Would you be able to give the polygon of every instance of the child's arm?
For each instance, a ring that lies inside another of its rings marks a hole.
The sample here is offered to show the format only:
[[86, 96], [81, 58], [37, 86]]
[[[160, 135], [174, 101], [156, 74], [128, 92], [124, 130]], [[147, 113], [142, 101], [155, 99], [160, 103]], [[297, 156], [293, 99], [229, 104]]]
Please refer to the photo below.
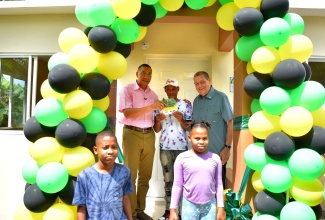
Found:
[[224, 207], [218, 207], [217, 216], [217, 220], [225, 220], [226, 218], [226, 213], [224, 209]]
[[172, 209], [171, 207], [170, 212], [169, 220], [178, 220], [177, 213], [176, 214], [176, 209]]
[[77, 220], [86, 220], [86, 206], [78, 206], [77, 209]]
[[123, 208], [128, 220], [132, 220], [132, 216], [131, 205], [130, 200], [128, 195], [124, 195], [123, 198]]

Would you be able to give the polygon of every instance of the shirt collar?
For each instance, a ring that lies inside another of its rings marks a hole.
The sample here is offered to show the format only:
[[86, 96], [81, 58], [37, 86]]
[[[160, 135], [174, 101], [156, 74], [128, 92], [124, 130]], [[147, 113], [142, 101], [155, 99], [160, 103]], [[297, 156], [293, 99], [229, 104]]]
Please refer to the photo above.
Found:
[[143, 89], [139, 87], [138, 83], [135, 81], [133, 84], [133, 89], [136, 90], [140, 90], [145, 92], [149, 92], [151, 90], [149, 86], [149, 84], [145, 90], [143, 90]]

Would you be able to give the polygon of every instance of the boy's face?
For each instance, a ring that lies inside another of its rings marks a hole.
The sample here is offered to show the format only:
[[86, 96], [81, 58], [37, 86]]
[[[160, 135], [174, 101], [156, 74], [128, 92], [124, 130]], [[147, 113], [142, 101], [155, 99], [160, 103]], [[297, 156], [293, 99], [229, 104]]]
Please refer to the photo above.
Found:
[[114, 163], [117, 157], [118, 153], [118, 147], [116, 138], [111, 136], [106, 136], [101, 139], [97, 141], [97, 145], [93, 148], [95, 156], [96, 155], [98, 155], [98, 159], [104, 164], [110, 164]]

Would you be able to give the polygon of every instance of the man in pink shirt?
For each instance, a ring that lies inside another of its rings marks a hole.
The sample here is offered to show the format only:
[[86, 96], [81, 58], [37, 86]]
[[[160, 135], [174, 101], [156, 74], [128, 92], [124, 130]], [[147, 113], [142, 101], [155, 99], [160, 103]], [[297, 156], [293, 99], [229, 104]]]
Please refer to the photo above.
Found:
[[[164, 103], [158, 100], [157, 94], [148, 87], [152, 77], [152, 68], [147, 64], [140, 64], [136, 73], [137, 78], [136, 82], [127, 85], [121, 89], [120, 96], [119, 111], [123, 113], [119, 122], [124, 124], [123, 131], [122, 145], [125, 158], [125, 165], [127, 165], [131, 171], [132, 181], [134, 192], [130, 195], [132, 214], [134, 220], [151, 220], [153, 219], [144, 212], [146, 204], [146, 197], [149, 187], [149, 180], [151, 179], [154, 155], [155, 151], [155, 134], [152, 128], [154, 123], [153, 118], [153, 110], [162, 110], [164, 107]], [[137, 180], [137, 189], [135, 184]]]

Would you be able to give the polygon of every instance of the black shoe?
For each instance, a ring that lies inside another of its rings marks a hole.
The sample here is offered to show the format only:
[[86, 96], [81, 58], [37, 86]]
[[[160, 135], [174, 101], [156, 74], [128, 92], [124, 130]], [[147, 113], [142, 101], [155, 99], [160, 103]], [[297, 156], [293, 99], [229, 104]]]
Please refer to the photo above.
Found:
[[169, 220], [170, 212], [169, 210], [165, 210], [165, 214], [164, 212], [163, 216], [162, 216], [157, 220]]
[[141, 213], [137, 213], [137, 216], [138, 220], [154, 220], [144, 212], [139, 212]]

